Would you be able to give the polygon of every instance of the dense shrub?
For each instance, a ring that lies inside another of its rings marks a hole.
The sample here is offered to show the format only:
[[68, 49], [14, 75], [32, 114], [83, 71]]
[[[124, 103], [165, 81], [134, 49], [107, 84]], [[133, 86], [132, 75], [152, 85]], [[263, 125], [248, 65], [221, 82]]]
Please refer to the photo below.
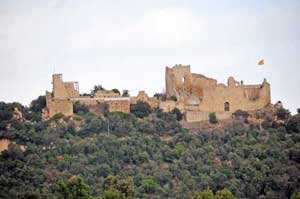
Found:
[[177, 102], [175, 101], [177, 101], [177, 97], [175, 96], [170, 96], [170, 100]]
[[122, 97], [130, 97], [129, 90], [126, 90], [126, 89], [122, 91]]
[[183, 115], [178, 108], [174, 108], [171, 112], [172, 114], [176, 115], [176, 119], [179, 121], [181, 121], [183, 119]]
[[215, 113], [213, 112], [211, 113], [209, 113], [209, 122], [213, 124], [219, 123], [218, 122], [218, 120]]
[[249, 113], [246, 111], [240, 110], [238, 110], [233, 113], [233, 114], [236, 118], [240, 118], [247, 119], [249, 117]]
[[54, 120], [58, 120], [63, 118], [65, 116], [61, 113], [57, 113], [50, 119]]
[[[10, 130], [0, 130], [0, 138], [7, 138], [11, 140], [8, 150], [1, 152], [0, 159], [0, 198], [76, 198], [93, 197], [126, 199], [139, 198], [202, 198], [203, 194], [212, 198], [275, 198], [289, 199], [297, 197], [300, 189], [300, 152], [299, 115], [290, 116], [282, 125], [272, 125], [275, 121], [270, 117], [270, 126], [264, 130], [253, 124], [246, 124], [236, 120], [224, 127], [207, 125], [212, 131], [197, 129], [191, 131], [182, 128], [176, 118], [176, 114], [163, 112], [159, 109], [153, 109], [150, 117], [138, 118], [133, 114], [119, 113], [108, 113], [106, 117], [100, 117], [90, 112], [80, 115], [80, 122], [59, 116], [55, 119], [37, 122], [5, 120], [11, 124]], [[108, 126], [110, 131], [109, 136], [107, 132]]]
[[287, 131], [291, 133], [300, 133], [300, 114], [296, 114], [298, 115], [295, 115], [289, 118], [285, 126], [286, 126]]
[[139, 101], [135, 104], [131, 104], [130, 107], [130, 112], [134, 114], [136, 117], [141, 118], [147, 117], [151, 112], [151, 108], [149, 104], [147, 102]]
[[289, 118], [290, 114], [289, 110], [283, 108], [279, 108], [276, 112], [276, 114], [277, 118], [281, 120], [285, 120]]
[[111, 90], [115, 93], [121, 94], [119, 90], [115, 88]]
[[73, 105], [73, 112], [75, 113], [79, 113], [83, 114], [88, 112], [89, 110], [88, 106], [84, 104], [80, 103], [80, 101], [76, 101]]
[[37, 112], [42, 112], [42, 109], [46, 107], [46, 98], [43, 94], [43, 96], [40, 96], [36, 99], [31, 102], [30, 107], [30, 111]]

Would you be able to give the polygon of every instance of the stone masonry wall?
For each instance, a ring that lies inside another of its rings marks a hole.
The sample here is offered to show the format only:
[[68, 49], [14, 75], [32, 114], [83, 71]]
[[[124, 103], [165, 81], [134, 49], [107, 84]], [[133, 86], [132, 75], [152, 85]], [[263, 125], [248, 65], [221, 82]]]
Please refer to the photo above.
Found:
[[261, 109], [271, 102], [270, 95], [270, 84], [265, 81], [261, 84], [255, 85], [245, 85], [236, 81], [231, 76], [228, 80], [228, 85], [218, 84], [216, 80], [204, 76], [200, 74], [194, 74], [190, 72], [190, 66], [177, 65], [172, 68], [166, 68], [166, 93], [168, 97], [173, 95], [177, 97], [178, 100], [186, 106], [198, 107], [194, 110], [199, 111], [218, 112], [225, 111], [225, 103], [229, 105], [229, 110], [233, 112], [239, 109], [247, 111], [252, 110]]

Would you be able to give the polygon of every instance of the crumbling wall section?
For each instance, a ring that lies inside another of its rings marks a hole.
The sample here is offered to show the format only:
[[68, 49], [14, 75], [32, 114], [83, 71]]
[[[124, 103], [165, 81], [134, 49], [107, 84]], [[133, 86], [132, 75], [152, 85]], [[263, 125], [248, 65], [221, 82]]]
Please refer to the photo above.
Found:
[[[196, 122], [207, 121], [209, 120], [209, 116], [210, 112], [204, 111], [187, 111], [185, 114], [185, 118], [186, 122]], [[225, 112], [221, 111], [219, 112], [215, 112], [217, 119], [222, 120], [228, 119], [232, 118], [232, 112]]]
[[55, 114], [60, 113], [61, 113], [66, 116], [71, 116], [73, 113], [73, 104], [71, 100], [67, 99], [54, 99], [54, 98], [50, 100], [52, 101], [48, 101], [47, 103], [47, 107], [49, 112], [49, 117], [53, 117]]
[[[222, 84], [218, 84], [217, 80], [205, 76], [200, 74], [195, 74], [190, 72], [190, 66], [175, 65], [173, 68], [166, 68], [166, 93], [168, 97], [175, 95], [179, 101], [185, 105], [185, 111], [192, 109], [195, 111], [219, 112], [226, 111], [235, 111], [240, 109], [247, 111], [259, 109], [263, 108], [271, 102], [270, 93], [270, 85], [265, 79], [262, 84], [252, 85], [244, 85], [243, 82], [236, 81], [233, 77], [229, 77], [227, 85]], [[225, 108], [225, 104], [227, 104], [227, 109]]]
[[95, 93], [95, 97], [100, 98], [113, 98], [120, 97], [120, 94], [118, 93], [116, 93], [112, 91], [102, 90], [100, 90]]
[[64, 86], [68, 97], [79, 97], [78, 83], [76, 82], [64, 82]]
[[150, 106], [152, 108], [157, 108], [159, 106], [159, 102], [160, 103], [158, 99], [153, 97], [149, 97], [147, 93], [144, 91], [139, 91], [138, 95], [134, 97], [130, 97], [130, 102], [131, 104], [135, 104], [139, 101], [147, 102]]
[[129, 113], [130, 111], [130, 102], [129, 98], [127, 99], [121, 99], [123, 100], [113, 99], [105, 100], [105, 104], [106, 102], [109, 106], [109, 112], [120, 112]]

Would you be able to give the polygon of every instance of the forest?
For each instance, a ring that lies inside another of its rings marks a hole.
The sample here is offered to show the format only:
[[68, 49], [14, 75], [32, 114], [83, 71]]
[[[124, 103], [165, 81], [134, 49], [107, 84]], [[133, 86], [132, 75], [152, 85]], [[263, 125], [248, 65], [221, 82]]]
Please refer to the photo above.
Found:
[[[11, 141], [8, 150], [2, 151], [0, 158], [0, 198], [33, 199], [100, 199], [167, 198], [208, 199], [252, 198], [267, 199], [300, 199], [300, 109], [296, 115], [291, 115], [288, 110], [282, 108], [274, 113], [277, 119], [265, 115], [261, 125], [254, 124], [247, 120], [248, 114], [243, 112], [237, 113], [230, 123], [220, 129], [216, 128], [212, 132], [199, 129], [197, 133], [183, 128], [180, 122], [182, 115], [178, 109], [167, 113], [159, 109], [151, 109], [147, 103], [141, 102], [131, 106], [131, 113], [111, 112], [101, 117], [89, 112], [88, 108], [78, 103], [74, 104], [75, 116], [69, 117], [58, 114], [46, 121], [41, 121], [41, 112], [45, 104], [45, 97], [41, 96], [31, 103], [30, 107], [25, 107], [18, 103], [8, 103], [0, 102], [0, 139], [6, 139]], [[16, 118], [15, 113], [15, 106], [21, 113], [23, 118]], [[217, 118], [213, 118], [211, 125], [218, 123]]]

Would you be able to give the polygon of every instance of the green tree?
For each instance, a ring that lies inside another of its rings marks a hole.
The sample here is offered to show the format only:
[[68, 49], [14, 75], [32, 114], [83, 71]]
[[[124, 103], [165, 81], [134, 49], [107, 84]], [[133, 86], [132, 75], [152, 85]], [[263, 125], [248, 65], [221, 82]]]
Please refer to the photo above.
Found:
[[229, 190], [225, 189], [217, 191], [215, 195], [212, 191], [213, 190], [208, 189], [207, 190], [200, 192], [196, 193], [195, 195], [190, 198], [193, 199], [234, 199], [234, 196], [233, 195]]
[[176, 117], [177, 121], [181, 121], [183, 119], [183, 115], [178, 108], [175, 107], [171, 112], [172, 114], [176, 115]]
[[173, 95], [170, 97], [170, 101], [171, 100], [176, 102], [177, 101], [177, 97]]
[[91, 91], [91, 95], [94, 96], [95, 96], [96, 92], [98, 91], [102, 91], [107, 90], [101, 85], [95, 85], [93, 89]]
[[127, 197], [123, 193], [116, 189], [111, 188], [106, 191], [105, 192], [103, 199], [127, 199]]
[[119, 90], [115, 88], [111, 90], [115, 93], [121, 94]]
[[12, 118], [13, 114], [12, 110], [10, 110], [10, 108], [5, 104], [7, 103], [1, 102], [0, 103], [0, 120], [10, 120]]
[[65, 116], [63, 114], [59, 112], [60, 113], [56, 113], [52, 118], [52, 119], [57, 121], [58, 120], [59, 120]]
[[97, 170], [99, 175], [105, 177], [106, 177], [111, 173], [111, 169], [109, 165], [107, 164], [103, 164], [99, 166], [98, 170]]
[[185, 147], [181, 144], [176, 144], [175, 149], [180, 155], [184, 154], [185, 150], [186, 151]]
[[292, 194], [291, 199], [300, 199], [300, 193], [298, 192], [296, 192]]
[[126, 90], [126, 89], [122, 91], [122, 97], [130, 97], [129, 92], [129, 90]]
[[40, 96], [36, 99], [31, 102], [30, 107], [30, 111], [37, 112], [42, 112], [42, 109], [46, 107], [46, 98], [43, 94], [42, 96]]
[[135, 104], [131, 104], [130, 107], [130, 112], [134, 114], [136, 117], [143, 118], [147, 116], [151, 113], [151, 109], [150, 105], [147, 102], [139, 101]]
[[281, 120], [285, 120], [289, 118], [290, 114], [289, 110], [283, 108], [279, 108], [276, 112], [277, 118]]
[[153, 179], [151, 178], [146, 179], [142, 180], [141, 185], [142, 189], [147, 193], [149, 194], [153, 194], [154, 193], [160, 189], [160, 185]]
[[209, 122], [213, 124], [219, 123], [218, 122], [218, 120], [215, 113], [213, 112], [211, 113], [209, 113]]
[[131, 199], [135, 198], [135, 193], [133, 179], [129, 177], [124, 179], [122, 179], [118, 176], [108, 176], [105, 180], [103, 185], [104, 191], [105, 189], [105, 194], [104, 198], [107, 199], [116, 199], [114, 198], [123, 199]]
[[291, 133], [300, 133], [300, 114], [296, 114], [298, 115], [291, 116], [288, 120], [285, 125], [288, 132]]
[[56, 189], [58, 196], [59, 199], [90, 199], [90, 189], [88, 185], [86, 184], [82, 178], [77, 176], [74, 176], [70, 178], [66, 183], [62, 181], [58, 181], [57, 185], [57, 189]]
[[190, 197], [192, 199], [215, 199], [215, 196], [213, 192], [209, 189], [206, 190], [201, 192], [196, 193], [194, 196]]
[[232, 193], [228, 190], [226, 189], [222, 189], [224, 190], [217, 191], [216, 194], [216, 199], [234, 199], [234, 197]]

